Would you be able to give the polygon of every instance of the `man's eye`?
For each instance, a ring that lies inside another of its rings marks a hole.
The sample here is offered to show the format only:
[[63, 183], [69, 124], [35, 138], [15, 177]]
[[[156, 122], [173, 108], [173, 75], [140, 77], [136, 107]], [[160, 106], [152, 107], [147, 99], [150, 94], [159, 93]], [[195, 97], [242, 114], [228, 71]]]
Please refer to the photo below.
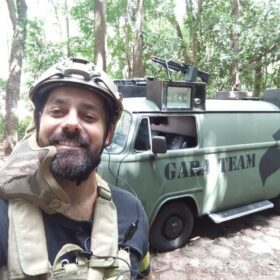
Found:
[[83, 117], [83, 119], [87, 122], [94, 122], [96, 118], [94, 115], [89, 114], [85, 114]]
[[62, 116], [63, 114], [63, 110], [62, 110], [58, 108], [53, 108], [55, 109], [50, 109], [49, 112], [50, 115], [56, 117]]

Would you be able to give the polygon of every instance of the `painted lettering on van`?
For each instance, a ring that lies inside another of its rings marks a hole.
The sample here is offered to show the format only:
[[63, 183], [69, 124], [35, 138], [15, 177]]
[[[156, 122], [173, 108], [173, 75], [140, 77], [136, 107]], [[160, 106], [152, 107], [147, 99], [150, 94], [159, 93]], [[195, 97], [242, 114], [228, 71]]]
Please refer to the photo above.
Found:
[[219, 162], [221, 163], [221, 172], [227, 172], [245, 169], [252, 168], [254, 168], [256, 165], [256, 155], [254, 154], [245, 154], [247, 155], [234, 156], [222, 158], [219, 158]]
[[[193, 161], [186, 161], [170, 162], [166, 164], [164, 172], [166, 179], [170, 180], [184, 178], [186, 177], [201, 176], [209, 172], [209, 161], [206, 159], [201, 162], [197, 160]], [[246, 169], [252, 168], [256, 168], [256, 154], [248, 154], [236, 156], [224, 157], [218, 159], [219, 164], [222, 172], [228, 172]]]
[[186, 162], [188, 161], [174, 162], [170, 162], [166, 164], [165, 169], [165, 177], [169, 180], [171, 180], [177, 178], [182, 178], [196, 176], [203, 175], [208, 172], [208, 160], [203, 160], [205, 161], [201, 162], [197, 161], [192, 161]]

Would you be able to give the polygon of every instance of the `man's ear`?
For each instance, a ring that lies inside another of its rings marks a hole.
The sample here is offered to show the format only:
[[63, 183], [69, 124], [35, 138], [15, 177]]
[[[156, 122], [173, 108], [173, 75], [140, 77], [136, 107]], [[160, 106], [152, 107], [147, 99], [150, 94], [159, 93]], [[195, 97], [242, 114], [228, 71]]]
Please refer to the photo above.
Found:
[[115, 124], [111, 125], [107, 132], [107, 135], [105, 141], [105, 147], [109, 146], [111, 144], [113, 137], [115, 129], [115, 125], [113, 125]]

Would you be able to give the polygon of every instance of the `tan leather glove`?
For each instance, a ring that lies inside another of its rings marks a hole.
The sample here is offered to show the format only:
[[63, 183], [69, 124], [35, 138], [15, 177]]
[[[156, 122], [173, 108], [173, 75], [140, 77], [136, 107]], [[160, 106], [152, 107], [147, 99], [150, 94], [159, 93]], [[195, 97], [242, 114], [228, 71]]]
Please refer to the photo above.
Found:
[[18, 198], [27, 200], [35, 204], [48, 213], [62, 212], [69, 203], [69, 200], [67, 195], [54, 179], [50, 171], [50, 163], [56, 153], [56, 148], [52, 146], [44, 147], [39, 147], [36, 140], [36, 134], [33, 133], [28, 135], [18, 143], [10, 157], [0, 170], [0, 198], [7, 199], [14, 199]]

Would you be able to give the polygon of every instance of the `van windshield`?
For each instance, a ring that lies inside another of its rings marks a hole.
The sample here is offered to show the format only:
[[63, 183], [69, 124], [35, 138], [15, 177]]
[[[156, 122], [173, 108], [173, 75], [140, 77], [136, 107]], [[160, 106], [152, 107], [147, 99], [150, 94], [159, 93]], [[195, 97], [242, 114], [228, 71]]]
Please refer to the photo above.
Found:
[[126, 144], [129, 132], [131, 125], [132, 118], [131, 114], [125, 111], [124, 110], [120, 119], [117, 124], [114, 134], [113, 139], [111, 145], [107, 147], [107, 151], [110, 153], [121, 153], [124, 148]]

